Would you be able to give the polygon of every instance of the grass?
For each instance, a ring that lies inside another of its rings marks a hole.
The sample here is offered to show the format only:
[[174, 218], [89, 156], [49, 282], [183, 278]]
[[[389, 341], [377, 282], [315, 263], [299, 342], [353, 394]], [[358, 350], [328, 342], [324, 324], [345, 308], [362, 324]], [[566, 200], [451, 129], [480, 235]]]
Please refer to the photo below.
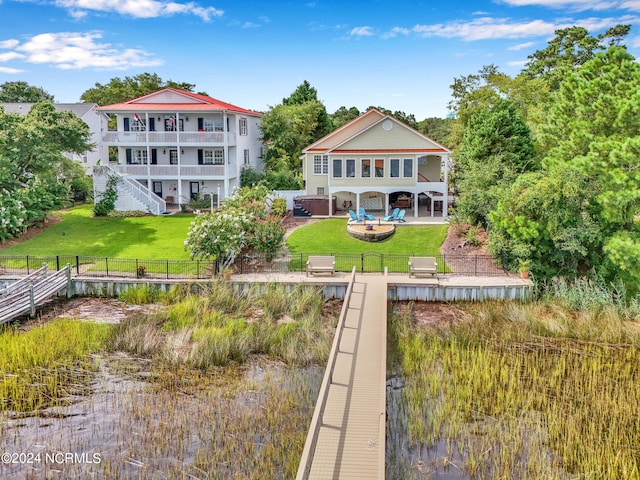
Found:
[[[488, 302], [483, 304], [456, 305], [465, 312], [450, 326], [419, 327], [412, 320], [412, 304], [395, 304], [390, 335], [400, 357], [400, 368], [405, 379], [401, 400], [389, 408], [399, 417], [389, 430], [390, 445], [398, 445], [406, 437], [413, 457], [405, 459], [407, 468], [388, 467], [403, 471], [403, 478], [422, 478], [410, 465], [427, 450], [435, 448], [440, 469], [453, 465], [468, 478], [575, 478], [640, 479], [640, 458], [637, 451], [640, 438], [637, 420], [640, 416], [640, 389], [638, 378], [640, 334], [638, 318], [628, 319], [615, 307], [608, 309], [569, 310], [546, 299], [539, 303]], [[403, 457], [403, 452], [391, 452], [391, 458]]]
[[91, 205], [85, 205], [54, 213], [63, 219], [35, 236], [8, 248], [3, 249], [2, 253], [8, 255], [73, 255], [118, 258], [130, 258], [184, 260], [189, 259], [189, 251], [185, 251], [183, 242], [187, 237], [188, 230], [193, 219], [193, 215], [150, 216], [126, 218], [93, 218]]
[[24, 332], [6, 328], [0, 335], [0, 370], [4, 375], [4, 381], [0, 383], [0, 396], [4, 404], [0, 410], [7, 408], [20, 412], [36, 410], [56, 403], [59, 398], [66, 396], [79, 387], [87, 389], [90, 376], [87, 372], [86, 355], [103, 350], [111, 331], [111, 325], [100, 324], [70, 320], [57, 320]]
[[347, 221], [343, 219], [325, 219], [297, 229], [289, 236], [286, 243], [291, 253], [333, 254], [358, 254], [364, 252], [369, 252], [385, 254], [401, 254], [434, 255], [439, 254], [439, 248], [446, 236], [448, 225], [426, 226], [401, 226], [396, 228], [394, 235], [383, 241], [370, 243], [361, 241], [348, 235], [346, 229]]
[[[199, 287], [199, 294], [184, 291], [171, 293], [162, 297], [168, 304], [167, 308], [156, 315], [134, 319], [116, 326], [111, 348], [166, 361], [172, 364], [185, 364], [201, 369], [237, 363], [245, 363], [251, 355], [261, 355], [293, 365], [306, 365], [325, 362], [331, 346], [331, 328], [323, 322], [322, 313], [323, 304], [321, 292], [315, 288], [300, 286], [290, 289], [278, 284], [241, 293], [235, 291], [228, 282], [214, 282], [210, 285]], [[151, 302], [155, 298], [142, 289], [138, 295], [128, 292], [126, 296], [139, 303], [146, 298]]]

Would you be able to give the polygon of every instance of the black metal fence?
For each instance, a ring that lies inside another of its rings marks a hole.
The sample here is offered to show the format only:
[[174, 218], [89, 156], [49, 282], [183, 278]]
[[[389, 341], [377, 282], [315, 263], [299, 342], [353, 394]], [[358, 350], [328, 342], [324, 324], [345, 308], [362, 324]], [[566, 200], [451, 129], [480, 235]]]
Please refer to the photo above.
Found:
[[[211, 278], [217, 270], [215, 261], [130, 259], [66, 255], [48, 256], [26, 255], [0, 255], [0, 273], [26, 275], [42, 267], [45, 262], [50, 269], [60, 270], [68, 263], [74, 276], [95, 277], [167, 279], [204, 279]], [[233, 268], [235, 274], [305, 272], [307, 257], [313, 255], [330, 255], [335, 256], [337, 271], [350, 272], [354, 265], [359, 273], [384, 272], [385, 268], [391, 273], [408, 273], [408, 261], [410, 256], [424, 256], [424, 255], [367, 253], [351, 254], [329, 253], [302, 253], [296, 254], [280, 255], [272, 258], [264, 255], [241, 255], [236, 258]], [[469, 255], [448, 254], [436, 256], [439, 274], [473, 276], [499, 276], [508, 274], [496, 258], [488, 255]]]

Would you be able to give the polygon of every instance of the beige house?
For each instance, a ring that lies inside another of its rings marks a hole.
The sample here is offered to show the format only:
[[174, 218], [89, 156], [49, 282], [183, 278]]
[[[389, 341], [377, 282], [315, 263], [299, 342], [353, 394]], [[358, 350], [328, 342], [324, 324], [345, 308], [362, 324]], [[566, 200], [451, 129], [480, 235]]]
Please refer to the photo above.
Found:
[[[448, 161], [450, 150], [389, 115], [384, 114], [374, 108], [317, 141], [303, 150], [303, 173], [307, 195], [313, 196], [325, 196], [329, 206], [335, 201], [338, 210], [346, 211], [350, 209], [356, 212], [361, 207], [374, 214], [387, 215], [395, 207], [406, 209], [406, 216], [438, 216], [446, 218], [448, 199]], [[329, 216], [334, 213], [333, 208], [328, 208]]]

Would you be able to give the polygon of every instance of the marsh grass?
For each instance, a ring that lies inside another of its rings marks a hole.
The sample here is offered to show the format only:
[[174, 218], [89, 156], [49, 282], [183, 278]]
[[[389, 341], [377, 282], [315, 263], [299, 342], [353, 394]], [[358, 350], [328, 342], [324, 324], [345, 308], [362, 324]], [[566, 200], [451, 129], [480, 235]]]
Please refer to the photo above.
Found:
[[104, 350], [112, 326], [72, 320], [56, 320], [23, 332], [13, 329], [7, 329], [0, 334], [0, 370], [3, 374], [3, 380], [0, 384], [0, 397], [3, 401], [2, 409], [20, 412], [28, 412], [56, 404], [59, 399], [89, 388], [91, 364], [86, 355]]
[[[617, 308], [604, 308], [596, 303], [586, 310], [575, 311], [546, 302], [540, 304], [500, 303], [470, 304], [465, 307], [466, 315], [449, 327], [418, 328], [412, 321], [411, 305], [397, 306], [391, 318], [392, 337], [401, 358], [401, 369], [406, 379], [401, 402], [395, 407], [406, 416], [404, 433], [408, 436], [413, 454], [417, 456], [426, 448], [444, 447], [439, 465], [443, 469], [444, 459], [454, 463], [462, 476], [451, 478], [581, 478], [640, 479], [640, 431], [636, 422], [640, 415], [640, 333], [637, 320], [620, 316]], [[390, 430], [391, 446], [403, 432]], [[417, 478], [415, 468], [407, 478]]]
[[278, 285], [272, 285], [259, 289], [251, 289], [241, 292], [234, 290], [229, 282], [215, 282], [200, 286], [196, 291], [171, 292], [161, 299], [168, 304], [166, 309], [154, 315], [134, 319], [116, 327], [112, 346], [137, 355], [152, 356], [176, 362], [182, 361], [201, 369], [233, 363], [245, 363], [253, 354], [261, 354], [288, 364], [305, 365], [324, 362], [329, 352], [332, 333], [331, 326], [322, 321], [323, 300], [321, 292], [315, 287], [302, 287], [288, 288]]

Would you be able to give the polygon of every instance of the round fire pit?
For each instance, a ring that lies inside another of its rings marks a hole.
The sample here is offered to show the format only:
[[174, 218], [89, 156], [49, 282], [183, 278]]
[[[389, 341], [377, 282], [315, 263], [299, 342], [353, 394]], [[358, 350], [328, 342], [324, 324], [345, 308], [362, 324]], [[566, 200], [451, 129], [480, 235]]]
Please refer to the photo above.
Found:
[[395, 231], [395, 225], [391, 224], [378, 225], [370, 224], [365, 225], [357, 224], [347, 224], [347, 233], [351, 236], [359, 240], [370, 242], [376, 242], [381, 241], [393, 235]]

